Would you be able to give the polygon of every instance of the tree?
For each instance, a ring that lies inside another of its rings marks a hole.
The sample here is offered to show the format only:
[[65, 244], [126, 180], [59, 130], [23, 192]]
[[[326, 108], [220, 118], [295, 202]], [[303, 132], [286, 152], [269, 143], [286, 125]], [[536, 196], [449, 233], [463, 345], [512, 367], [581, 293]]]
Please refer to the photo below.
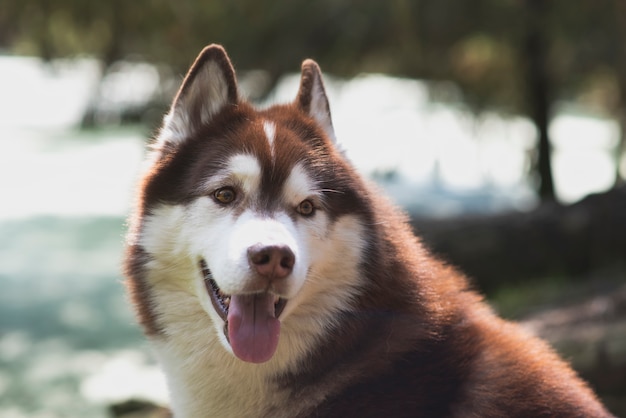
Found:
[[542, 200], [555, 200], [555, 195], [551, 162], [551, 149], [549, 133], [550, 109], [552, 101], [551, 95], [553, 86], [549, 72], [547, 61], [547, 40], [545, 27], [546, 23], [546, 12], [547, 2], [543, 0], [525, 0], [526, 34], [522, 51], [526, 59], [525, 73], [526, 77], [528, 101], [528, 112], [538, 131], [538, 142], [536, 168], [539, 182], [538, 193]]
[[615, 112], [620, 128], [620, 134], [619, 141], [616, 152], [616, 165], [615, 186], [619, 185], [625, 182], [620, 173], [620, 160], [622, 156], [626, 154], [626, 3], [622, 0], [613, 0], [613, 4], [615, 9], [615, 26], [617, 30], [615, 54], [616, 62], [617, 83], [619, 87], [619, 100], [617, 104]]

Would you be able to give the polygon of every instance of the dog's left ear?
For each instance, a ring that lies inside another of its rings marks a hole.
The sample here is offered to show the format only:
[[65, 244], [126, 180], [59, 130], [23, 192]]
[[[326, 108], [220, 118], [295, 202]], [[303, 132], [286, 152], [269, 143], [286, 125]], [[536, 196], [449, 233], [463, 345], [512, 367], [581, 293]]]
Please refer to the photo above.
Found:
[[238, 92], [234, 69], [228, 56], [222, 46], [213, 44], [206, 47], [202, 50], [189, 70], [175, 98], [168, 114], [165, 118], [159, 141], [174, 145], [183, 141], [200, 128], [210, 123], [214, 116], [226, 106], [231, 105], [236, 105], [238, 100]]
[[330, 108], [323, 82], [322, 75], [319, 65], [311, 59], [307, 59], [302, 64], [300, 85], [296, 100], [296, 104], [306, 113], [314, 119], [324, 130], [331, 140], [335, 141], [335, 136], [330, 112]]

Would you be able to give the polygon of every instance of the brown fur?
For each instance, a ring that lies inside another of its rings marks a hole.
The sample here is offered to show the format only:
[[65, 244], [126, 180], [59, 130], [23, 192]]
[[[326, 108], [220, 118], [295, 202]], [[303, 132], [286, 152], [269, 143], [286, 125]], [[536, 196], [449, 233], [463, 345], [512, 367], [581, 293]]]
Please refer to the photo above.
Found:
[[[319, 69], [314, 62], [305, 60], [300, 90], [294, 103], [258, 111], [237, 97], [233, 67], [220, 47], [209, 47], [196, 61], [175, 101], [187, 100], [189, 84], [207, 61], [218, 62], [228, 87], [228, 103], [206, 126], [199, 115], [190, 115], [194, 134], [176, 146], [165, 144], [158, 159], [146, 173], [141, 183], [136, 217], [131, 220], [131, 234], [138, 235], [142, 229], [142, 220], [158, 203], [182, 204], [204, 192], [198, 187], [231, 153], [245, 151], [255, 156], [265, 168], [261, 184], [266, 200], [259, 202], [259, 212], [271, 214], [282, 185], [296, 160], [318, 174], [319, 188], [326, 190], [325, 209], [335, 220], [345, 214], [357, 214], [367, 228], [368, 241], [361, 267], [365, 279], [354, 309], [340, 312], [334, 327], [295, 368], [282, 371], [267, 383], [289, 394], [287, 405], [277, 406], [265, 416], [285, 416], [285, 409], [292, 405], [301, 417], [611, 417], [589, 388], [545, 343], [494, 315], [459, 272], [434, 258], [414, 235], [404, 216], [383, 198], [379, 190], [362, 179], [331, 142], [324, 131], [310, 115], [315, 83], [321, 83]], [[136, 241], [130, 240], [126, 260], [128, 286], [141, 323], [151, 338], [166, 339], [143, 272], [150, 257]], [[271, 161], [269, 146], [263, 133], [262, 120], [271, 120], [277, 125], [276, 142], [281, 144], [275, 162]], [[324, 102], [321, 106], [329, 113], [328, 103]]]
[[[377, 214], [385, 214], [377, 218], [381, 242], [373, 246], [380, 248], [384, 255], [373, 254], [372, 265], [365, 270], [378, 272], [368, 280], [371, 285], [362, 296], [359, 314], [345, 316], [337, 330], [298, 373], [282, 376], [282, 384], [297, 389], [303, 397], [311, 389], [333, 387], [334, 394], [301, 416], [306, 417], [377, 417], [381, 416], [402, 417], [610, 417], [589, 388], [545, 343], [521, 330], [518, 326], [496, 317], [476, 293], [468, 289], [467, 280], [455, 270], [433, 258], [413, 236], [405, 220], [383, 202], [378, 202]], [[382, 278], [381, 271], [388, 272]]]

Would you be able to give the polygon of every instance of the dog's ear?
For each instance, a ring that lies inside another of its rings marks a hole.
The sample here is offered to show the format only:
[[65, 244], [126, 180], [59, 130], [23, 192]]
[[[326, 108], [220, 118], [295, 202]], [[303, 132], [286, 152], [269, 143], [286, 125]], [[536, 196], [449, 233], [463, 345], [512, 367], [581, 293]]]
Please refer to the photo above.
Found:
[[213, 44], [206, 47], [202, 50], [189, 70], [174, 100], [169, 112], [165, 118], [160, 140], [172, 144], [179, 143], [201, 127], [209, 123], [215, 115], [227, 105], [235, 105], [238, 100], [238, 92], [234, 69], [231, 62], [222, 46]]
[[330, 138], [335, 142], [335, 136], [330, 112], [330, 108], [323, 82], [322, 75], [319, 65], [311, 59], [307, 59], [302, 64], [300, 85], [296, 100], [296, 104], [306, 113], [316, 120]]

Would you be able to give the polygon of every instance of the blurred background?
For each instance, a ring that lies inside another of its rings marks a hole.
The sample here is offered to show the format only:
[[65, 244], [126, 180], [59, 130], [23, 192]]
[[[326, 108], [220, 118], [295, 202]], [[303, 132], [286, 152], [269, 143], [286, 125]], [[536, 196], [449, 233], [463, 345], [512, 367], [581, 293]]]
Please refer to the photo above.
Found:
[[205, 44], [222, 43], [234, 61], [243, 94], [261, 106], [295, 98], [299, 68], [302, 59], [315, 58], [324, 70], [338, 140], [358, 169], [378, 182], [409, 212], [415, 227], [434, 251], [465, 271], [498, 311], [549, 339], [618, 415], [626, 416], [626, 53], [626, 3], [621, 0], [379, 0], [259, 1], [139, 0], [4, 0], [0, 11], [0, 416], [5, 418], [108, 417], [143, 407], [136, 400], [167, 404], [166, 388], [125, 298], [120, 265], [126, 217], [147, 140], [152, 137], [188, 67]]

